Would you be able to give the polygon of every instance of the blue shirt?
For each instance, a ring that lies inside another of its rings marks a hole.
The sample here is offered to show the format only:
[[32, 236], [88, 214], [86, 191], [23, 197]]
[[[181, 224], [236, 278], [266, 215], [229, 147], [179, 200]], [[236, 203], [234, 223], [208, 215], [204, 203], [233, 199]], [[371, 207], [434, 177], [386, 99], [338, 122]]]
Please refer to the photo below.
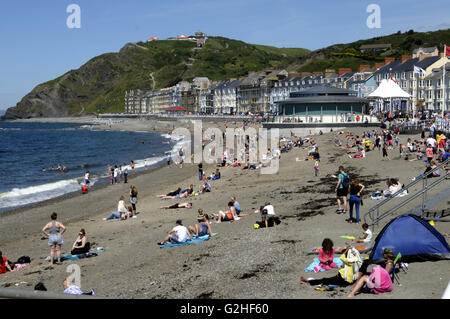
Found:
[[236, 212], [240, 212], [241, 210], [240, 203], [239, 205], [238, 201], [235, 201], [234, 203], [234, 207], [236, 210]]
[[442, 157], [442, 161], [448, 160], [446, 159], [449, 158], [450, 154], [447, 150], [443, 155]]

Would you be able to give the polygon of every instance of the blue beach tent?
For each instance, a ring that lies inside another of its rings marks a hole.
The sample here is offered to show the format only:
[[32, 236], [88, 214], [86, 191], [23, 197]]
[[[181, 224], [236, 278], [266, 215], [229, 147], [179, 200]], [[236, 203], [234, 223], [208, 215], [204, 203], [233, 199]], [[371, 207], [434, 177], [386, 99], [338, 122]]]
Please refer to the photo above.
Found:
[[450, 249], [444, 237], [432, 226], [426, 221], [416, 215], [411, 214], [407, 214], [398, 217], [392, 220], [386, 225], [375, 239], [373, 248], [369, 258], [375, 263], [384, 260], [382, 252], [384, 248], [391, 248], [395, 254], [401, 253], [402, 257], [402, 261], [406, 262], [423, 261], [435, 261], [445, 259], [450, 259]]

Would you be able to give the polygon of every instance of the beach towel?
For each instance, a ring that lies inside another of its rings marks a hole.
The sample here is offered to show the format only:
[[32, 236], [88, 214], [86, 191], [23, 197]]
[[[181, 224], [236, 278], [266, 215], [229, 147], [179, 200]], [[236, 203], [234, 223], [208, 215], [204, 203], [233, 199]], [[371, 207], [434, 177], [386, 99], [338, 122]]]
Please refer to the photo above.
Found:
[[[320, 262], [318, 258], [316, 256], [313, 261], [305, 270], [305, 272], [312, 272], [312, 271], [316, 272], [320, 271], [322, 272], [327, 270], [325, 269], [320, 267], [320, 269], [315, 267], [319, 267]], [[340, 268], [343, 264], [342, 260], [338, 257], [334, 257], [336, 258], [333, 258], [333, 262]], [[317, 270], [319, 271], [316, 271]]]
[[[104, 252], [104, 248], [103, 247], [95, 250], [91, 250], [87, 253], [78, 255], [74, 255], [70, 254], [61, 255], [61, 261], [69, 260], [74, 261], [81, 260], [79, 259], [87, 258], [95, 256], [97, 256], [97, 254]], [[50, 261], [50, 256], [45, 256], [47, 257], [41, 257], [41, 259], [46, 259], [44, 260]], [[54, 260], [57, 260], [56, 256], [55, 258], [54, 256]]]
[[[193, 240], [188, 239], [186, 242], [180, 243], [168, 243], [164, 245], [160, 246], [160, 248], [168, 248], [172, 247], [188, 245], [193, 244], [197, 244], [210, 239], [209, 235], [205, 235], [203, 236], [198, 236], [200, 237], [193, 236]], [[213, 233], [212, 236], [215, 236], [216, 234], [217, 233]]]

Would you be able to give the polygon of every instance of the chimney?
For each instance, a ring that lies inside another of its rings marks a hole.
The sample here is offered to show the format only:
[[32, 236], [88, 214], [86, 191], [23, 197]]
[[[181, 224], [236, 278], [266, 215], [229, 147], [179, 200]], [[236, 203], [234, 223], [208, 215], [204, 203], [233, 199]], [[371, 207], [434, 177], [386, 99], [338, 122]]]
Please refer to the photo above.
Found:
[[360, 65], [358, 69], [358, 72], [361, 72], [365, 70], [369, 70], [370, 69], [370, 65]]
[[395, 58], [393, 57], [386, 57], [385, 60], [385, 65], [391, 62], [395, 62]]
[[385, 63], [375, 63], [374, 69], [377, 70], [385, 65]]
[[341, 76], [346, 73], [348, 73], [352, 72], [352, 69], [350, 68], [339, 68], [338, 71], [338, 75]]
[[401, 61], [402, 63], [407, 60], [412, 59], [412, 56], [410, 55], [402, 55], [401, 57]]

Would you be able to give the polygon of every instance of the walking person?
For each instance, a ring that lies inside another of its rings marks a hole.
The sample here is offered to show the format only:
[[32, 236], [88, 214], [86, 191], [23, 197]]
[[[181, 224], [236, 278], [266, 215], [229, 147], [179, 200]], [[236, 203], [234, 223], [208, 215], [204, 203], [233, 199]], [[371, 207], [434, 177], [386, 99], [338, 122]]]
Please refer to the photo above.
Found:
[[119, 172], [119, 170], [116, 164], [113, 171], [113, 174], [114, 184], [117, 184], [118, 182]]
[[199, 181], [202, 181], [203, 177], [203, 167], [202, 163], [199, 163], [198, 166], [198, 173]]
[[[346, 221], [350, 223], [360, 223], [359, 210], [361, 202], [361, 194], [365, 187], [363, 184], [359, 183], [357, 179], [352, 179], [349, 186], [348, 191], [350, 195], [349, 202], [349, 217]], [[353, 208], [355, 205], [356, 218], [353, 218]]]
[[123, 164], [123, 169], [124, 183], [127, 183], [128, 171], [128, 167], [126, 163]]
[[[344, 166], [339, 166], [338, 182], [335, 189], [337, 195], [337, 199], [338, 209], [336, 212], [338, 214], [345, 214], [347, 209], [347, 199], [349, 183], [349, 177], [347, 173], [345, 173]], [[341, 207], [341, 199], [343, 202], [343, 210]]]
[[130, 165], [132, 170], [133, 176], [135, 173], [135, 164], [133, 160], [131, 160]]
[[[57, 213], [55, 211], [51, 216], [51, 222], [45, 225], [42, 231], [49, 239], [48, 244], [50, 247], [50, 260], [51, 264], [54, 264], [54, 256], [56, 251], [57, 259], [57, 263], [60, 264], [61, 262], [61, 247], [63, 243], [62, 234], [66, 231], [66, 227], [60, 222], [56, 221], [57, 217]], [[46, 232], [48, 229], [48, 233]]]
[[320, 176], [319, 167], [319, 162], [320, 161], [316, 160], [314, 166], [314, 173], [315, 177], [316, 177]]
[[383, 144], [382, 153], [383, 151], [382, 155], [382, 159], [383, 161], [386, 156], [387, 160], [390, 160], [387, 150], [387, 148], [388, 148], [386, 143]]
[[137, 188], [133, 185], [131, 185], [130, 188], [130, 201], [132, 205], [133, 212], [133, 216], [137, 215], [136, 214], [136, 205], [138, 200], [137, 199], [138, 192]]

